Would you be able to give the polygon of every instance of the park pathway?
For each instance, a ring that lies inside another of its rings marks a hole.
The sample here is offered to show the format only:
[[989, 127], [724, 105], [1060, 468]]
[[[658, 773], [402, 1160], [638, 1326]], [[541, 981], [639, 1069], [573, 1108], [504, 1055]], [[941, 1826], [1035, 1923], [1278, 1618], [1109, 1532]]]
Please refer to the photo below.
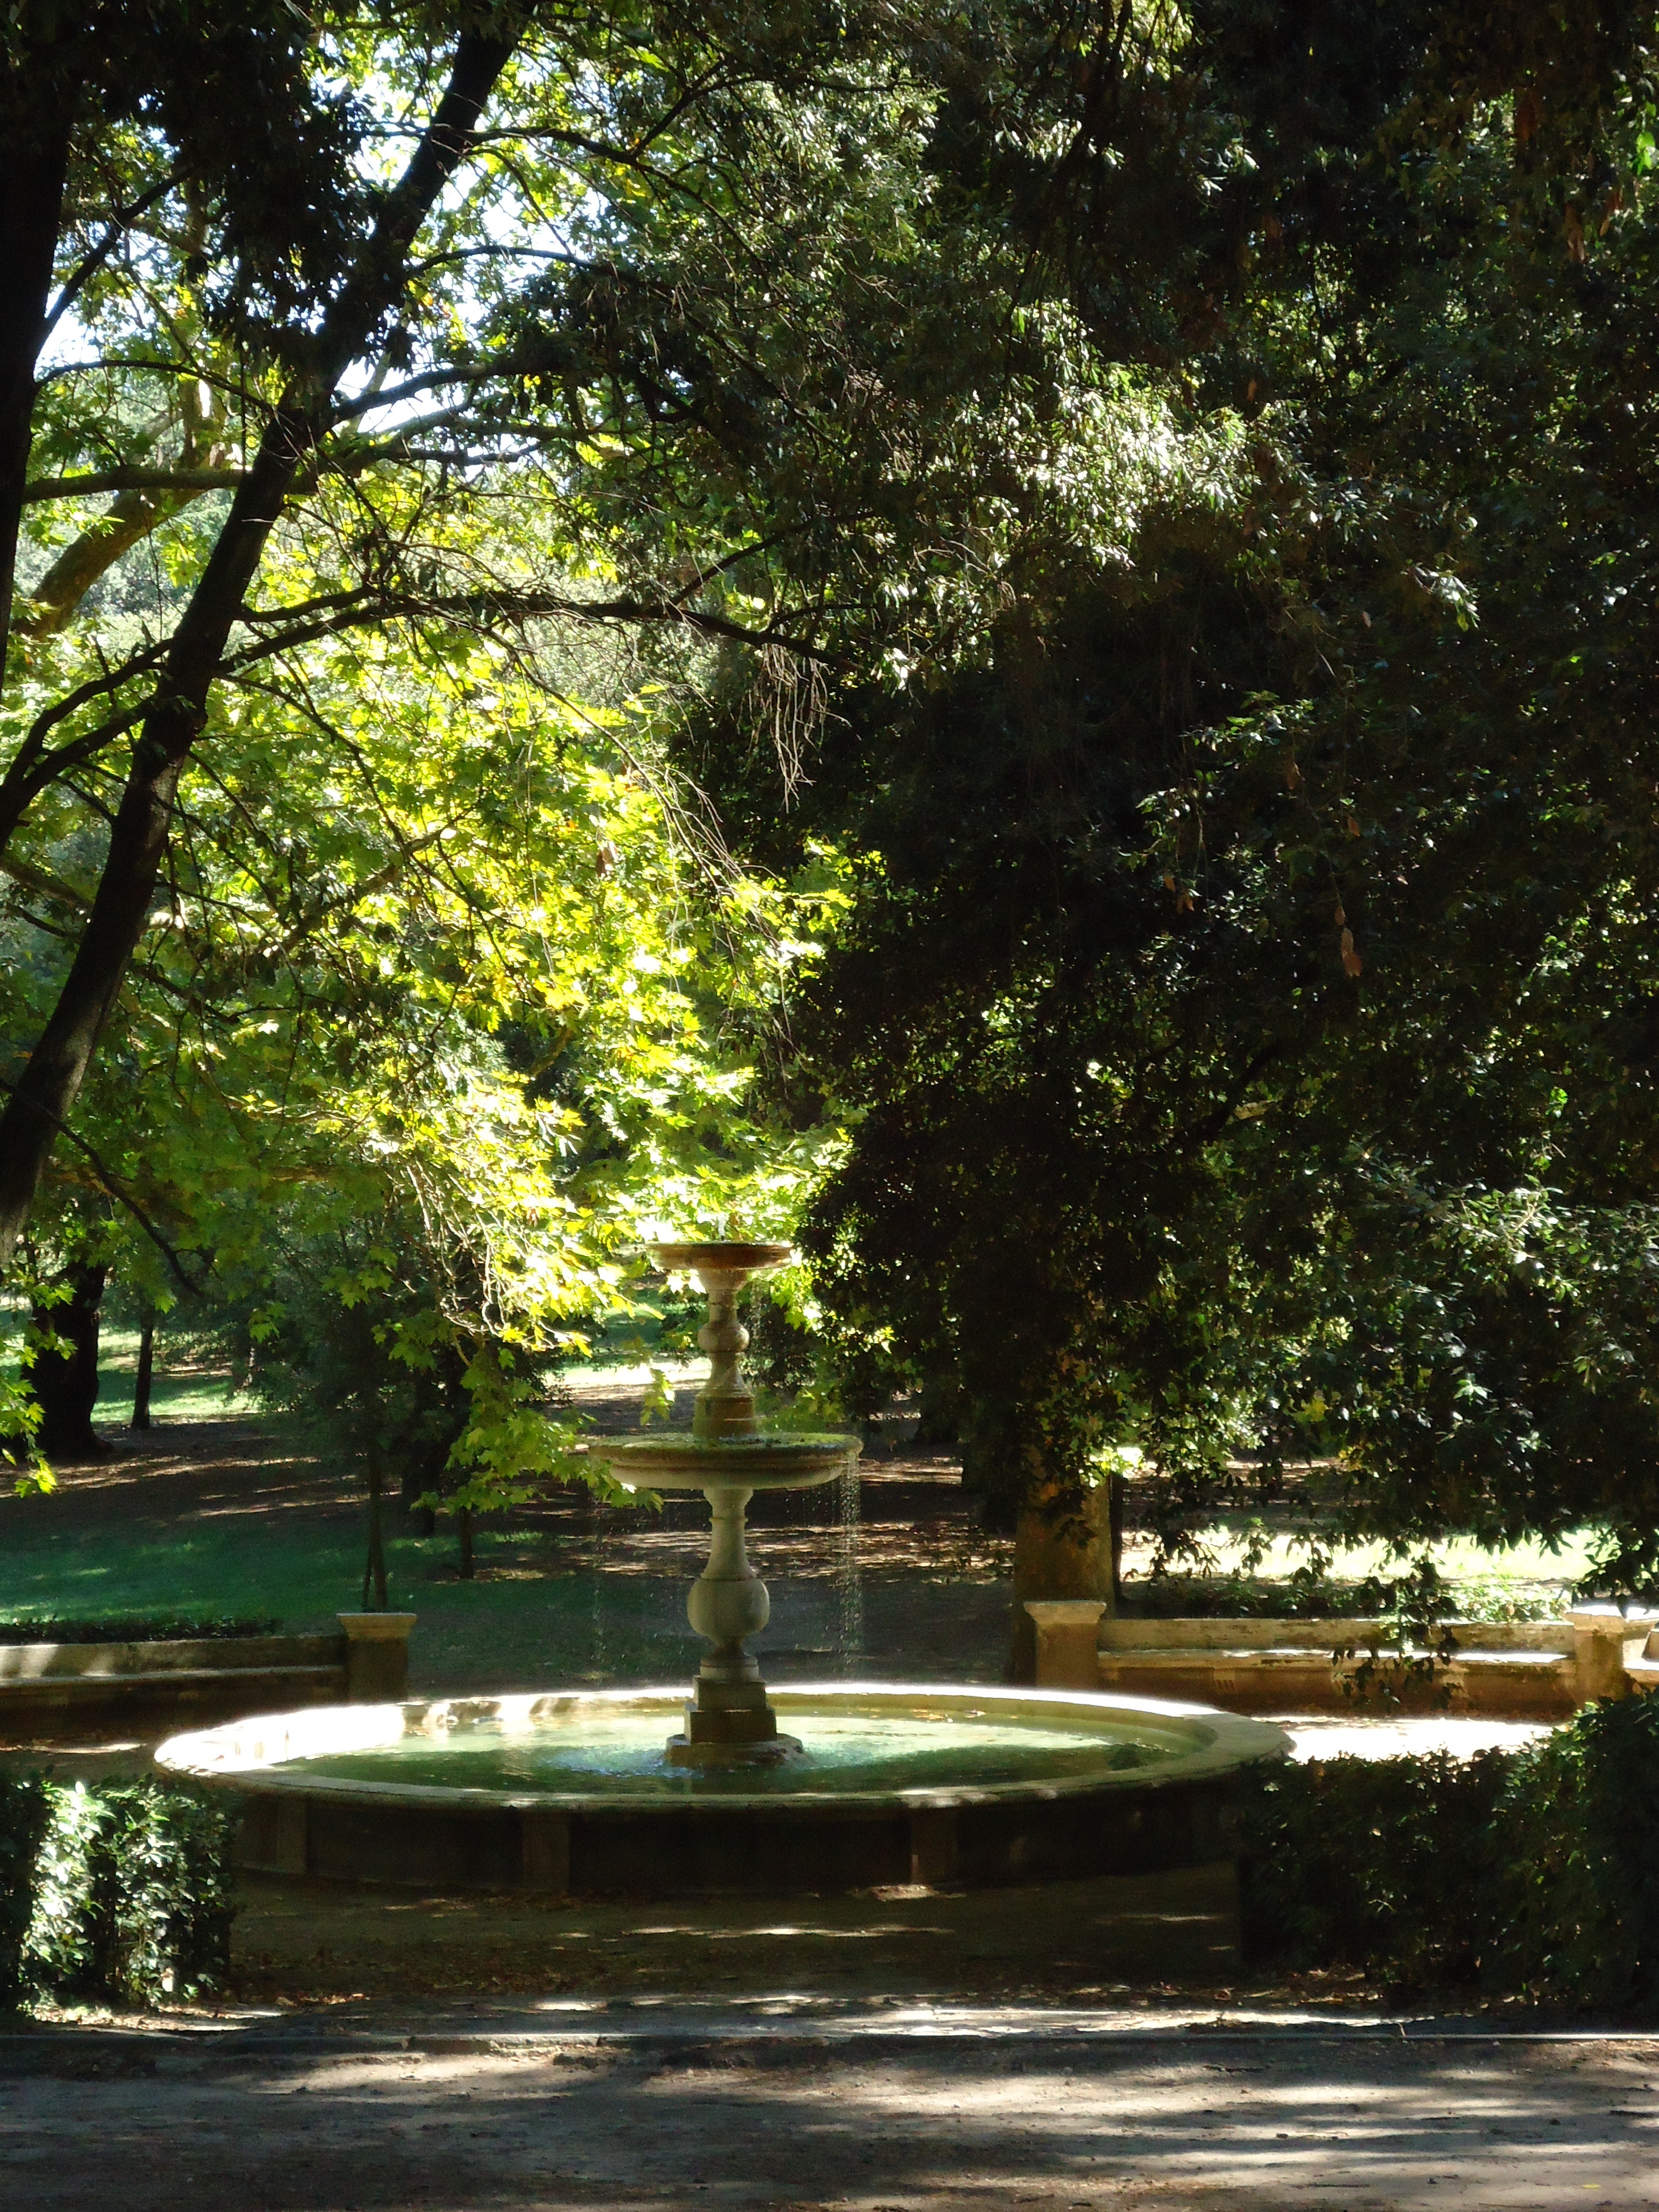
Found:
[[1093, 2010], [795, 2005], [783, 1998], [770, 2008], [532, 2007], [336, 2032], [276, 2023], [126, 2033], [47, 2029], [0, 2038], [0, 2203], [47, 2212], [118, 2204], [125, 2212], [563, 2212], [562, 2208], [717, 2208], [725, 2212], [1549, 2212], [1659, 2205], [1659, 2038], [1518, 2035], [1430, 2021], [1352, 2024]]

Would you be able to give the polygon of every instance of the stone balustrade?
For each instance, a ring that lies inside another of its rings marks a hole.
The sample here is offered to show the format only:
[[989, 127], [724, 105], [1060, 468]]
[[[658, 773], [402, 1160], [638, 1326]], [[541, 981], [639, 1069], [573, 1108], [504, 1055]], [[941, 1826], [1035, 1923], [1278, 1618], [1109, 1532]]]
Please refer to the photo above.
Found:
[[1449, 1656], [1391, 1649], [1392, 1625], [1379, 1620], [1106, 1619], [1100, 1600], [1029, 1601], [1025, 1607], [1036, 1627], [1037, 1686], [1091, 1689], [1211, 1705], [1241, 1712], [1351, 1711], [1358, 1677], [1369, 1663], [1388, 1668], [1389, 1690], [1404, 1705], [1498, 1717], [1565, 1719], [1585, 1702], [1659, 1687], [1659, 1612], [1626, 1614], [1606, 1603], [1579, 1605], [1563, 1620], [1541, 1622], [1449, 1621], [1441, 1625], [1454, 1650]]

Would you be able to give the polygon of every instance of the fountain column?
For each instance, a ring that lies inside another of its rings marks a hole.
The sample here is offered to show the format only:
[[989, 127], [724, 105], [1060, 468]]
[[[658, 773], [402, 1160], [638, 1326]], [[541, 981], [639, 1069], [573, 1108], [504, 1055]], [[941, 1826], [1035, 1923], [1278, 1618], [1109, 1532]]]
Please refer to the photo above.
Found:
[[744, 1650], [744, 1638], [764, 1627], [769, 1617], [769, 1595], [745, 1554], [745, 1510], [751, 1489], [719, 1484], [704, 1488], [714, 1516], [708, 1562], [687, 1597], [691, 1626], [713, 1645], [699, 1664], [694, 1698], [687, 1703], [685, 1733], [668, 1740], [670, 1763], [693, 1764], [722, 1758], [739, 1746], [749, 1759], [782, 1758], [800, 1748], [798, 1740], [780, 1734], [757, 1660]]
[[746, 1557], [744, 1516], [755, 1490], [809, 1486], [834, 1480], [860, 1449], [857, 1437], [838, 1434], [765, 1434], [741, 1362], [750, 1338], [737, 1315], [738, 1297], [754, 1274], [783, 1264], [792, 1256], [787, 1245], [721, 1243], [653, 1244], [647, 1249], [664, 1272], [690, 1272], [708, 1297], [710, 1312], [697, 1340], [710, 1359], [709, 1375], [696, 1396], [692, 1432], [663, 1431], [617, 1438], [607, 1446], [613, 1472], [624, 1486], [701, 1490], [711, 1504], [713, 1527], [708, 1563], [688, 1595], [690, 1624], [711, 1644], [697, 1671], [684, 1733], [669, 1738], [665, 1756], [676, 1765], [768, 1763], [800, 1752], [799, 1741], [779, 1732], [757, 1662], [744, 1650], [744, 1638], [763, 1628], [769, 1618], [769, 1594]]
[[694, 1401], [693, 1434], [703, 1438], [754, 1437], [759, 1430], [752, 1392], [742, 1369], [742, 1354], [750, 1343], [749, 1332], [738, 1319], [736, 1309], [738, 1294], [755, 1271], [751, 1268], [720, 1267], [704, 1265], [694, 1269], [696, 1279], [708, 1298], [709, 1318], [698, 1333], [697, 1343], [710, 1357], [710, 1374]]

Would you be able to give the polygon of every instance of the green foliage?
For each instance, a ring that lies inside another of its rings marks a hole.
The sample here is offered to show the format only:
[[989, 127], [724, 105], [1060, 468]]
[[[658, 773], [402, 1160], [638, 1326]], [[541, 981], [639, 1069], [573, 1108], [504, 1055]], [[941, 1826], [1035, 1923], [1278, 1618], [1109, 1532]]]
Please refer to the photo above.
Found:
[[114, 1615], [106, 1619], [58, 1619], [48, 1616], [0, 1621], [0, 1644], [44, 1644], [137, 1643], [180, 1640], [232, 1639], [262, 1637], [279, 1632], [283, 1623], [270, 1616], [243, 1617], [147, 1614], [131, 1617]]
[[1241, 1862], [1244, 1938], [1251, 1954], [1300, 1967], [1352, 1966], [1401, 1991], [1450, 1983], [1477, 1984], [1488, 1994], [1648, 2015], [1659, 2009], [1659, 1881], [1650, 1844], [1659, 1809], [1659, 1703], [1638, 1696], [1592, 1705], [1538, 1745], [1521, 1753], [1485, 1752], [1463, 1763], [1442, 1753], [1379, 1760], [1344, 1758], [1288, 1766], [1258, 1781], [1246, 1818]]
[[149, 1783], [100, 1788], [45, 1786], [50, 1812], [31, 1868], [32, 1909], [21, 1945], [21, 1977], [27, 1990], [64, 2002], [85, 2001], [139, 2008], [194, 1996], [221, 1985], [228, 1965], [229, 1929], [234, 1914], [228, 1856], [232, 1818], [222, 1809], [185, 1792]]
[[[1148, 1618], [1273, 1618], [1289, 1620], [1379, 1619], [1390, 1609], [1389, 1593], [1395, 1579], [1369, 1576], [1352, 1579], [1300, 1571], [1282, 1579], [1248, 1574], [1167, 1574], [1127, 1582], [1123, 1608], [1126, 1616]], [[1461, 1577], [1448, 1585], [1431, 1619], [1485, 1621], [1545, 1620], [1559, 1617], [1564, 1603], [1562, 1592], [1514, 1588], [1500, 1580]], [[1419, 1627], [1422, 1618], [1407, 1613], [1399, 1623], [1409, 1632]]]
[[1511, 1755], [1489, 1751], [1462, 1763], [1443, 1753], [1377, 1760], [1344, 1757], [1285, 1766], [1258, 1783], [1241, 1856], [1243, 1936], [1249, 1956], [1275, 1958], [1293, 1967], [1357, 1966], [1389, 1986], [1413, 1987], [1473, 1977], [1488, 1931], [1488, 1900], [1477, 1869], [1491, 1864], [1490, 1826], [1514, 1763]]
[[1519, 1761], [1496, 1815], [1496, 1863], [1486, 1971], [1503, 1987], [1582, 2005], [1659, 2012], [1659, 1873], [1651, 1844], [1659, 1819], [1659, 1700], [1638, 1697], [1600, 1705]]
[[1010, 7], [987, 21], [977, 67], [952, 78], [934, 149], [951, 218], [1017, 230], [1048, 310], [1077, 314], [1094, 344], [1086, 422], [1067, 450], [1096, 496], [1091, 519], [988, 628], [977, 664], [837, 692], [812, 787], [786, 817], [775, 775], [717, 717], [687, 744], [740, 845], [781, 869], [812, 840], [842, 849], [854, 898], [817, 982], [795, 1081], [830, 1098], [852, 1132], [806, 1224], [823, 1297], [860, 1379], [959, 1382], [968, 1473], [1006, 1513], [1047, 1482], [1078, 1488], [1102, 1444], [1139, 1449], [1156, 1474], [1156, 1529], [1175, 1557], [1220, 1503], [1260, 1504], [1291, 1463], [1322, 1462], [1324, 1498], [1353, 1533], [1411, 1544], [1457, 1528], [1493, 1543], [1604, 1523], [1614, 1573], [1651, 1572], [1659, 1516], [1654, 1008], [1659, 984], [1646, 918], [1658, 878], [1649, 665], [1656, 210], [1644, 184], [1656, 122], [1651, 18], [1622, 6], [1585, 42], [1557, 9], [1284, 9], [1265, 0], [1137, 16]]

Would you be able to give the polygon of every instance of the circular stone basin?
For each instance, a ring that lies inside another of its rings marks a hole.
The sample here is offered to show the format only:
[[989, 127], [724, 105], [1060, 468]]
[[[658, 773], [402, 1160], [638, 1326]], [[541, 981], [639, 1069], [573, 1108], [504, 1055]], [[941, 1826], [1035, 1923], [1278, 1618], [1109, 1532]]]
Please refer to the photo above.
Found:
[[1284, 1759], [1290, 1745], [1278, 1728], [1220, 1712], [1132, 1698], [953, 1686], [836, 1684], [773, 1688], [779, 1718], [805, 1745], [805, 1755], [777, 1767], [672, 1767], [663, 1745], [684, 1718], [684, 1692], [665, 1689], [534, 1695], [331, 1708], [255, 1718], [172, 1739], [155, 1755], [162, 1768], [243, 1796], [242, 1863], [283, 1872], [457, 1887], [514, 1887], [591, 1895], [846, 1891], [911, 1883], [970, 1887], [1168, 1870], [1231, 1857], [1231, 1807], [1246, 1770]]
[[607, 1461], [617, 1482], [631, 1489], [702, 1489], [710, 1486], [761, 1490], [814, 1486], [835, 1479], [857, 1457], [861, 1447], [855, 1436], [806, 1433], [706, 1438], [682, 1431], [662, 1430], [590, 1439], [589, 1456]]

